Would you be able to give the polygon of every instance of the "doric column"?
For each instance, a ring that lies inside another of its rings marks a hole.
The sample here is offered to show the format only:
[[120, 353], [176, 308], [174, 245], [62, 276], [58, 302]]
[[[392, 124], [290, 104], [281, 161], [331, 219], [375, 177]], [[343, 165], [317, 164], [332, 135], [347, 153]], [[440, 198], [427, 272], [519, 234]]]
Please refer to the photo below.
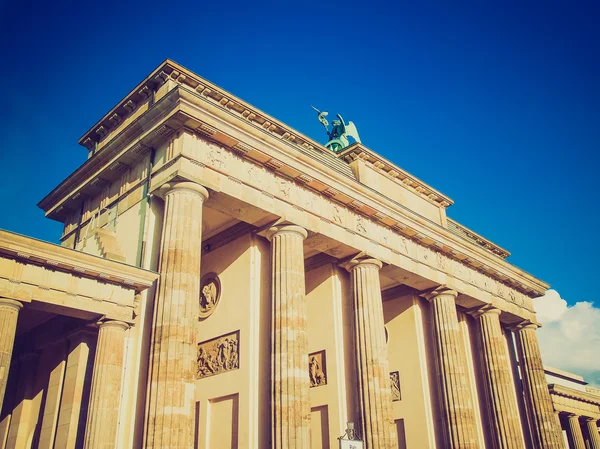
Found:
[[33, 405], [35, 398], [35, 384], [38, 373], [39, 365], [39, 354], [35, 352], [25, 352], [19, 355], [19, 378], [16, 387], [16, 397], [15, 406], [13, 410], [8, 435], [6, 442], [5, 449], [19, 449], [28, 447], [30, 432], [30, 422], [34, 407]]
[[125, 334], [130, 325], [121, 321], [107, 320], [100, 323], [94, 363], [84, 442], [84, 449], [110, 449], [116, 447], [118, 422], [124, 361]]
[[442, 286], [424, 296], [430, 301], [436, 359], [436, 367], [442, 407], [445, 448], [450, 449], [470, 449], [479, 447], [474, 410], [465, 353], [458, 321], [455, 302], [458, 293]]
[[533, 441], [535, 449], [561, 449], [565, 447], [562, 437], [562, 432], [554, 416], [554, 410], [545, 376], [539, 347], [536, 335], [536, 324], [528, 323], [517, 328], [515, 332], [525, 401]]
[[148, 412], [146, 432], [146, 448], [190, 449], [194, 444], [194, 401], [197, 349], [195, 326], [197, 322], [200, 293], [200, 281], [202, 238], [202, 217], [203, 203], [209, 197], [206, 189], [198, 184], [190, 182], [181, 182], [175, 184], [162, 186], [161, 191], [165, 199], [164, 216], [159, 265], [160, 278], [158, 292], [155, 301], [150, 353], [149, 373]]
[[592, 418], [586, 418], [586, 426], [587, 432], [589, 436], [590, 449], [600, 449], [600, 436], [597, 424], [597, 420]]
[[477, 335], [479, 341], [480, 355], [487, 399], [487, 407], [489, 415], [489, 424], [494, 442], [494, 447], [498, 449], [523, 448], [524, 440], [518, 410], [511, 373], [511, 365], [499, 318], [501, 312], [497, 307], [485, 306], [471, 314], [476, 318], [478, 330]]
[[359, 395], [358, 400], [362, 436], [367, 449], [391, 449], [397, 447], [397, 439], [395, 427], [392, 421], [392, 406], [383, 311], [379, 274], [382, 264], [378, 259], [355, 259], [343, 265], [350, 272], [354, 307], [355, 341]]
[[307, 323], [307, 306], [305, 296], [305, 282], [303, 248], [303, 241], [307, 236], [306, 230], [296, 225], [278, 225], [270, 229], [267, 234], [271, 242], [272, 260], [272, 383], [272, 440], [274, 449], [302, 449], [310, 447], [310, 416]]
[[22, 306], [21, 302], [5, 298], [0, 298], [0, 412], [2, 409], [4, 398], [10, 367], [15, 336], [17, 321], [19, 312]]
[[570, 413], [567, 417], [567, 435], [572, 449], [586, 449], [586, 447], [581, 427], [579, 420], [579, 416]]
[[82, 425], [79, 421], [87, 416], [89, 397], [89, 392], [93, 370], [94, 352], [98, 338], [97, 334], [90, 329], [84, 328], [70, 333], [67, 337], [70, 345], [62, 394], [60, 399], [59, 420], [53, 447], [64, 449], [75, 449]]

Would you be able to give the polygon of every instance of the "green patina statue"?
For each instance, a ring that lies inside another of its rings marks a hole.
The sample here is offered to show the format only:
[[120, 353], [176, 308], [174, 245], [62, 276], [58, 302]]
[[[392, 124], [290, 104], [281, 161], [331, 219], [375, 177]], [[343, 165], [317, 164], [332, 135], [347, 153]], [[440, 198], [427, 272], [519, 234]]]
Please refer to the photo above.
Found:
[[352, 121], [345, 123], [341, 115], [337, 113], [338, 120], [332, 120], [332, 128], [329, 132], [329, 123], [326, 117], [329, 113], [326, 111], [320, 111], [312, 105], [311, 106], [318, 114], [318, 119], [323, 125], [329, 137], [329, 141], [324, 145], [335, 153], [339, 153], [350, 144], [348, 137], [352, 137], [355, 141], [360, 143], [361, 141], [356, 127]]

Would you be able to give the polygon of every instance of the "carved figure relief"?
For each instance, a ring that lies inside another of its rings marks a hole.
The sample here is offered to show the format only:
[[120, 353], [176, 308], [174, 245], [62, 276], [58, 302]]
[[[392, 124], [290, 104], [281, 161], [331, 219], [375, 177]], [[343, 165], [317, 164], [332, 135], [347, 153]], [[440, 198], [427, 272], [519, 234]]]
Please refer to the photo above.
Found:
[[226, 167], [226, 161], [224, 156], [224, 152], [220, 148], [210, 144], [208, 146], [207, 159], [209, 164], [218, 169], [222, 169]]
[[393, 371], [395, 372], [390, 372], [390, 382], [392, 401], [400, 401], [401, 399], [400, 383], [399, 376], [399, 372], [397, 371]]
[[325, 385], [327, 384], [326, 376], [325, 357], [325, 349], [311, 354], [309, 354], [309, 368], [310, 388]]
[[338, 224], [343, 224], [342, 216], [341, 215], [341, 208], [334, 204], [332, 205], [333, 215], [333, 221]]
[[361, 233], [363, 234], [367, 234], [367, 231], [365, 227], [365, 221], [363, 217], [357, 216], [356, 226], [356, 230]]
[[214, 273], [209, 273], [203, 277], [201, 281], [201, 293], [199, 301], [200, 310], [199, 315], [200, 318], [206, 318], [211, 315], [214, 311], [220, 298], [221, 290], [221, 285], [218, 276]]
[[222, 372], [234, 370], [239, 368], [239, 331], [236, 331], [198, 344], [197, 365], [197, 378], [199, 379], [222, 373]]
[[290, 196], [291, 187], [291, 183], [288, 181], [283, 179], [279, 181], [279, 190], [282, 195], [286, 198]]

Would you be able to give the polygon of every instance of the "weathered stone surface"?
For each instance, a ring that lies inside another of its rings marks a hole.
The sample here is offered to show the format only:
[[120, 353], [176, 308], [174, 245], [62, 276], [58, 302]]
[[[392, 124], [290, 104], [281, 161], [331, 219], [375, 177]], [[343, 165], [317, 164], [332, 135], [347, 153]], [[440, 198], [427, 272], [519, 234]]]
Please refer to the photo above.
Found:
[[79, 418], [86, 416], [89, 406], [89, 377], [93, 376], [93, 359], [97, 342], [97, 335], [89, 330], [85, 329], [76, 331], [68, 336], [69, 344], [69, 353], [67, 357], [67, 363], [63, 389], [60, 402], [59, 420], [53, 447], [58, 447], [66, 449], [76, 449], [78, 434], [83, 431], [85, 423]]
[[383, 265], [380, 261], [373, 259], [350, 260], [345, 266], [351, 275], [355, 325], [355, 351], [356, 355], [359, 395], [358, 401], [361, 424], [361, 433], [368, 449], [391, 449], [397, 447], [397, 438], [396, 431], [392, 418], [392, 400], [390, 388], [389, 365], [388, 365], [379, 271]]
[[116, 447], [117, 431], [120, 405], [125, 343], [125, 332], [130, 327], [127, 323], [111, 320], [100, 323], [94, 365], [88, 412], [88, 417], [86, 427], [84, 449], [110, 449]]
[[455, 302], [458, 292], [441, 287], [425, 295], [431, 302], [432, 321], [434, 329], [434, 343], [436, 355], [436, 368], [441, 401], [443, 408], [443, 417], [442, 421], [446, 448], [451, 449], [470, 449], [479, 448], [472, 395], [469, 382], [464, 348], [462, 344]]
[[499, 318], [501, 310], [491, 307], [485, 307], [473, 314], [477, 320], [479, 345], [486, 392], [487, 406], [489, 417], [489, 427], [491, 431], [495, 448], [502, 449], [524, 448], [524, 440], [518, 412], [518, 408], [514, 391], [514, 386], [511, 374], [511, 366]]
[[583, 436], [583, 435], [579, 420], [579, 416], [571, 414], [567, 416], [567, 431], [568, 439], [572, 449], [587, 449]]
[[3, 403], [8, 377], [10, 366], [18, 316], [20, 310], [22, 306], [20, 302], [4, 298], [0, 298], [0, 410], [2, 410]]
[[600, 449], [600, 435], [596, 419], [586, 419], [585, 423], [587, 432], [589, 436], [590, 449]]
[[200, 185], [190, 182], [182, 182], [163, 186], [165, 205], [159, 269], [161, 275], [158, 293], [155, 303], [150, 355], [147, 428], [146, 433], [146, 448], [190, 449], [194, 443], [194, 398], [196, 370], [196, 355], [197, 345], [195, 328], [198, 317], [198, 303], [200, 296], [200, 268], [202, 237], [202, 214], [203, 204], [209, 193]]
[[292, 225], [280, 225], [270, 229], [268, 235], [271, 242], [272, 258], [272, 330], [273, 334], [272, 351], [273, 392], [272, 403], [272, 444], [274, 449], [302, 449], [310, 447], [310, 418], [308, 356], [308, 342], [306, 329], [307, 309], [305, 294], [305, 280], [303, 250], [303, 241], [308, 234], [303, 228]]
[[536, 335], [537, 326], [533, 324], [527, 324], [516, 330], [516, 338], [526, 406], [534, 447], [542, 449], [564, 449], [562, 434], [554, 415], [554, 411], [544, 372], [540, 351]]

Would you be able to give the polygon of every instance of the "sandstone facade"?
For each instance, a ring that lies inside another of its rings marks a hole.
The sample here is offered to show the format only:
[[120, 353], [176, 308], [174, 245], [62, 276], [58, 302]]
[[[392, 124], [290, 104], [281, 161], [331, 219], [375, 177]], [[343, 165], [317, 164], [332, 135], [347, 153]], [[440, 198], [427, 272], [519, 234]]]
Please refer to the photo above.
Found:
[[446, 216], [452, 200], [363, 145], [354, 144], [337, 154], [175, 63], [166, 60], [80, 139], [90, 159], [39, 203], [49, 218], [65, 223], [60, 247], [0, 230], [0, 448], [235, 448], [320, 449], [337, 447], [341, 434], [360, 438], [368, 449], [417, 448], [534, 448], [599, 447], [594, 397], [577, 397], [586, 407], [558, 406], [573, 395], [546, 381], [536, 336], [537, 323], [531, 299], [544, 293], [548, 285], [506, 261], [510, 253]]

